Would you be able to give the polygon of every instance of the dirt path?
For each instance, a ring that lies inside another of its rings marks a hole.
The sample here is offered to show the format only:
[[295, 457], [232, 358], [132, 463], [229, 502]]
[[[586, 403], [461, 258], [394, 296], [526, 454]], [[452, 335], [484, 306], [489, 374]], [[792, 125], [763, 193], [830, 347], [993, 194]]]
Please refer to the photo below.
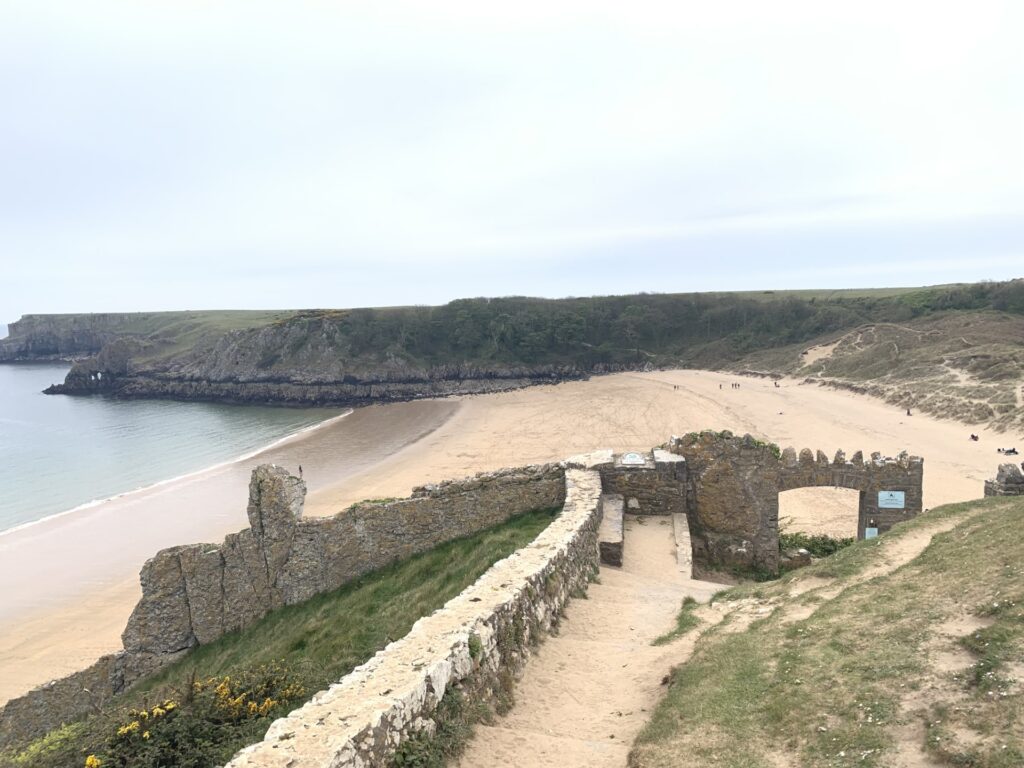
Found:
[[463, 768], [493, 768], [498, 766], [625, 767], [630, 745], [662, 693], [661, 682], [672, 666], [688, 658], [697, 632], [662, 647], [651, 646], [651, 641], [671, 628], [683, 598], [689, 594], [704, 603], [722, 586], [685, 578], [678, 570], [670, 518], [626, 518], [624, 564], [622, 568], [601, 567], [600, 582], [591, 585], [588, 599], [571, 601], [558, 636], [549, 638], [538, 650], [515, 689], [516, 703], [510, 712], [490, 726], [479, 726], [460, 763]]

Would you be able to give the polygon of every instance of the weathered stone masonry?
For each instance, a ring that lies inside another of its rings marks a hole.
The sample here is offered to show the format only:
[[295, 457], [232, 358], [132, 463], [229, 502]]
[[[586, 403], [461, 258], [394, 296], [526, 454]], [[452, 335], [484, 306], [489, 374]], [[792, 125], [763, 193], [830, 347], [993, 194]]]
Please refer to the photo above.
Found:
[[[278, 467], [262, 466], [253, 472], [248, 510], [250, 528], [227, 537], [221, 545], [197, 544], [163, 550], [145, 564], [141, 576], [143, 595], [123, 632], [124, 651], [103, 658], [86, 670], [38, 688], [0, 709], [0, 743], [36, 736], [89, 711], [141, 678], [198, 646], [253, 623], [274, 608], [304, 601], [378, 568], [457, 537], [468, 535], [530, 510], [566, 506], [558, 520], [528, 549], [538, 570], [520, 573], [520, 582], [505, 580], [493, 588], [501, 604], [481, 600], [483, 613], [458, 614], [471, 623], [452, 630], [462, 638], [467, 625], [478, 626], [486, 648], [485, 663], [467, 666], [459, 640], [437, 646], [446, 656], [411, 662], [418, 673], [441, 675], [405, 698], [398, 710], [379, 711], [388, 738], [380, 742], [380, 718], [339, 754], [340, 766], [353, 755], [372, 764], [413, 728], [429, 727], [429, 713], [449, 681], [460, 680], [490, 696], [485, 682], [500, 670], [516, 672], [523, 660], [507, 643], [507, 623], [529, 620], [548, 626], [566, 598], [567, 584], [580, 585], [584, 566], [596, 568], [602, 495], [611, 517], [603, 535], [606, 562], [617, 563], [628, 556], [628, 542], [623, 541], [620, 509], [633, 514], [670, 516], [691, 544], [694, 575], [726, 569], [779, 571], [778, 493], [805, 486], [838, 486], [860, 490], [859, 534], [870, 521], [880, 532], [921, 512], [922, 459], [904, 454], [888, 460], [875, 453], [867, 462], [858, 451], [848, 462], [840, 450], [831, 462], [823, 452], [784, 450], [746, 436], [707, 432], [674, 439], [652, 452], [616, 455], [603, 450], [554, 464], [511, 469], [415, 489], [411, 498], [359, 504], [332, 518], [302, 520], [305, 484]], [[1014, 466], [1006, 464], [985, 494], [1024, 488], [1024, 480]], [[878, 491], [902, 492], [902, 508], [879, 509]], [[536, 573], [558, 577], [546, 582], [547, 598], [536, 595]], [[418, 724], [406, 718], [411, 708], [428, 720]], [[378, 686], [365, 673], [359, 686]], [[548, 542], [542, 556], [533, 551], [539, 542]]]
[[600, 519], [600, 476], [594, 471], [568, 470], [564, 511], [531, 544], [491, 567], [479, 580], [430, 616], [419, 619], [406, 636], [390, 645], [301, 708], [272, 724], [264, 740], [239, 752], [227, 768], [366, 768], [385, 765], [402, 741], [415, 734], [434, 732], [437, 723], [432, 719], [440, 701], [455, 690], [476, 702], [490, 702], [503, 685], [501, 679], [517, 675], [528, 659], [531, 640], [554, 625], [571, 594], [584, 589], [597, 569], [597, 530]]
[[[870, 521], [882, 534], [896, 523], [916, 516], [922, 509], [923, 459], [902, 454], [893, 459], [874, 453], [866, 462], [859, 450], [848, 462], [843, 451], [837, 451], [832, 461], [821, 451], [802, 450], [799, 455], [791, 447], [784, 451], [746, 435], [740, 438], [727, 433], [702, 432], [672, 439], [666, 447], [686, 458], [686, 507], [697, 573], [723, 568], [755, 569], [775, 573], [779, 567], [778, 526], [778, 493], [800, 487], [831, 486], [859, 490], [858, 535], [862, 539]], [[903, 492], [904, 507], [896, 509], [879, 509], [879, 491]]]
[[95, 708], [142, 677], [187, 653], [190, 649], [250, 624], [275, 608], [296, 603], [338, 587], [370, 571], [455, 538], [469, 535], [531, 510], [561, 507], [565, 496], [564, 469], [554, 464], [503, 470], [416, 489], [411, 498], [375, 503], [361, 503], [331, 518], [301, 519], [306, 484], [281, 468], [264, 465], [253, 471], [248, 509], [250, 528], [228, 536], [221, 545], [197, 544], [164, 549], [144, 564], [140, 577], [144, 592], [122, 636], [124, 651], [102, 658], [90, 668], [40, 687], [0, 708], [0, 742], [33, 737]]
[[999, 466], [996, 478], [986, 481], [984, 485], [984, 497], [1007, 496], [1019, 496], [1024, 495], [1024, 474], [1016, 464], [1004, 463]]

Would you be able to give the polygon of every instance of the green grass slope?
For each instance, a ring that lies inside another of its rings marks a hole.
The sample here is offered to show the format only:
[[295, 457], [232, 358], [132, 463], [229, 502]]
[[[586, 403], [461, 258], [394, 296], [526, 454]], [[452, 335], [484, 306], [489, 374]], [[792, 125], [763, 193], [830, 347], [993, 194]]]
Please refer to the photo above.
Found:
[[1003, 498], [946, 506], [898, 527], [878, 540], [860, 542], [772, 584], [736, 588], [716, 598], [726, 618], [703, 632], [692, 657], [673, 671], [668, 691], [634, 745], [629, 762], [635, 768], [702, 766], [749, 768], [860, 766], [969, 766], [1001, 768], [1024, 765], [1024, 537], [1024, 498]]
[[390, 642], [405, 635], [417, 619], [436, 610], [482, 575], [492, 564], [532, 541], [550, 522], [557, 510], [542, 510], [523, 515], [471, 537], [452, 541], [299, 604], [274, 611], [256, 624], [201, 647], [154, 676], [139, 683], [96, 714], [78, 723], [67, 725], [30, 744], [0, 754], [0, 766], [7, 768], [82, 768], [90, 755], [104, 768], [207, 768], [224, 763], [238, 749], [261, 738], [273, 719], [282, 716], [365, 661]]

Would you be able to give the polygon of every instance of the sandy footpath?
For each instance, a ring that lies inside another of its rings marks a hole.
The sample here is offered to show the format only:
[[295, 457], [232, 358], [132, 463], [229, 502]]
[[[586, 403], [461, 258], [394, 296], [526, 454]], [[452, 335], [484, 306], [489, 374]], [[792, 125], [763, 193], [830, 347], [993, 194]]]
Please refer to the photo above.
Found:
[[[874, 399], [785, 380], [778, 389], [770, 381], [696, 371], [667, 371], [613, 375], [508, 393], [369, 407], [258, 457], [179, 484], [164, 485], [156, 492], [118, 500], [0, 538], [0, 582], [7, 587], [0, 599], [0, 702], [46, 680], [82, 668], [101, 654], [119, 649], [119, 634], [138, 595], [137, 568], [160, 547], [197, 541], [215, 541], [244, 525], [245, 488], [250, 467], [262, 460], [303, 467], [310, 487], [306, 514], [332, 514], [358, 499], [407, 495], [414, 485], [509, 465], [559, 460], [569, 455], [604, 447], [618, 450], [650, 448], [674, 434], [709, 428], [748, 432], [786, 446], [820, 448], [831, 456], [835, 450], [894, 453], [905, 450], [925, 456], [924, 506], [981, 497], [983, 480], [993, 475], [998, 463], [997, 445], [1024, 444], [1024, 438], [981, 432], [978, 444], [968, 440], [969, 427], [916, 415], [909, 418], [898, 409]], [[856, 493], [823, 489], [782, 494], [781, 515], [791, 528], [849, 535], [855, 528]]]
[[516, 685], [512, 710], [491, 724], [477, 726], [458, 768], [497, 768], [529, 765], [533, 768], [566, 768], [573, 765], [591, 768], [616, 768], [627, 765], [628, 750], [664, 692], [661, 682], [672, 666], [688, 658], [696, 640], [695, 633], [668, 645], [654, 646], [651, 641], [671, 627], [683, 598], [689, 596], [704, 604], [723, 586], [687, 578], [678, 568], [673, 530], [668, 518], [626, 517], [623, 567], [601, 566], [599, 582], [589, 585], [587, 598], [570, 601], [557, 636], [542, 641]]

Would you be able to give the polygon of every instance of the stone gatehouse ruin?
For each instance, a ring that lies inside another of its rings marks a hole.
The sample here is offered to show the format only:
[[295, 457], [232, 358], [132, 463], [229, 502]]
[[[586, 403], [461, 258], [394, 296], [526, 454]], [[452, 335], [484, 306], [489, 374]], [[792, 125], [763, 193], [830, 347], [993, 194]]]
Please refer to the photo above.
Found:
[[[681, 569], [692, 575], [779, 573], [778, 493], [810, 485], [850, 488], [859, 491], [858, 536], [881, 533], [921, 512], [923, 461], [905, 454], [893, 458], [855, 453], [848, 462], [841, 450], [831, 460], [821, 451], [786, 449], [745, 436], [706, 431], [673, 438], [654, 450], [617, 454], [607, 449], [549, 464], [506, 469], [417, 488], [410, 498], [359, 503], [330, 518], [302, 518], [305, 484], [282, 468], [264, 465], [253, 470], [247, 512], [250, 526], [217, 544], [195, 544], [164, 549], [144, 564], [141, 575], [143, 594], [122, 636], [124, 649], [71, 676], [46, 684], [0, 708], [0, 744], [38, 735], [94, 709], [147, 674], [230, 631], [245, 628], [270, 611], [334, 589], [370, 571], [452, 539], [479, 531], [531, 510], [561, 507], [562, 513], [534, 543], [493, 566], [480, 580], [434, 615], [420, 620], [406, 639], [394, 642], [357, 670], [360, 687], [401, 648], [414, 643], [437, 650], [439, 667], [448, 678], [469, 680], [481, 667], [464, 659], [469, 635], [491, 639], [496, 623], [527, 620], [544, 629], [553, 626], [571, 593], [584, 590], [599, 561], [616, 566], [629, 556], [623, 523], [624, 514], [671, 516]], [[399, 733], [384, 734], [390, 741], [350, 752], [370, 766], [433, 704], [421, 695], [427, 669], [410, 677], [410, 697], [395, 716]], [[529, 653], [517, 645], [515, 652], [485, 643], [490, 674], [520, 669]], [[485, 582], [500, 584], [502, 600], [492, 604], [496, 588], [488, 587], [488, 600], [462, 598]], [[428, 626], [446, 626], [444, 640], [422, 635]], [[559, 585], [557, 589], [536, 589], [538, 583]], [[460, 618], [449, 620], [457, 604]]]
[[841, 487], [859, 491], [858, 516], [858, 538], [883, 533], [895, 524], [920, 514], [922, 507], [923, 459], [903, 453], [892, 459], [873, 452], [867, 460], [859, 450], [848, 461], [843, 451], [837, 451], [831, 461], [823, 451], [785, 449], [745, 436], [705, 431], [672, 438], [665, 448], [686, 458], [686, 508], [692, 541], [695, 568], [699, 571], [722, 569], [753, 569], [775, 573], [779, 570], [778, 493], [804, 487]]

